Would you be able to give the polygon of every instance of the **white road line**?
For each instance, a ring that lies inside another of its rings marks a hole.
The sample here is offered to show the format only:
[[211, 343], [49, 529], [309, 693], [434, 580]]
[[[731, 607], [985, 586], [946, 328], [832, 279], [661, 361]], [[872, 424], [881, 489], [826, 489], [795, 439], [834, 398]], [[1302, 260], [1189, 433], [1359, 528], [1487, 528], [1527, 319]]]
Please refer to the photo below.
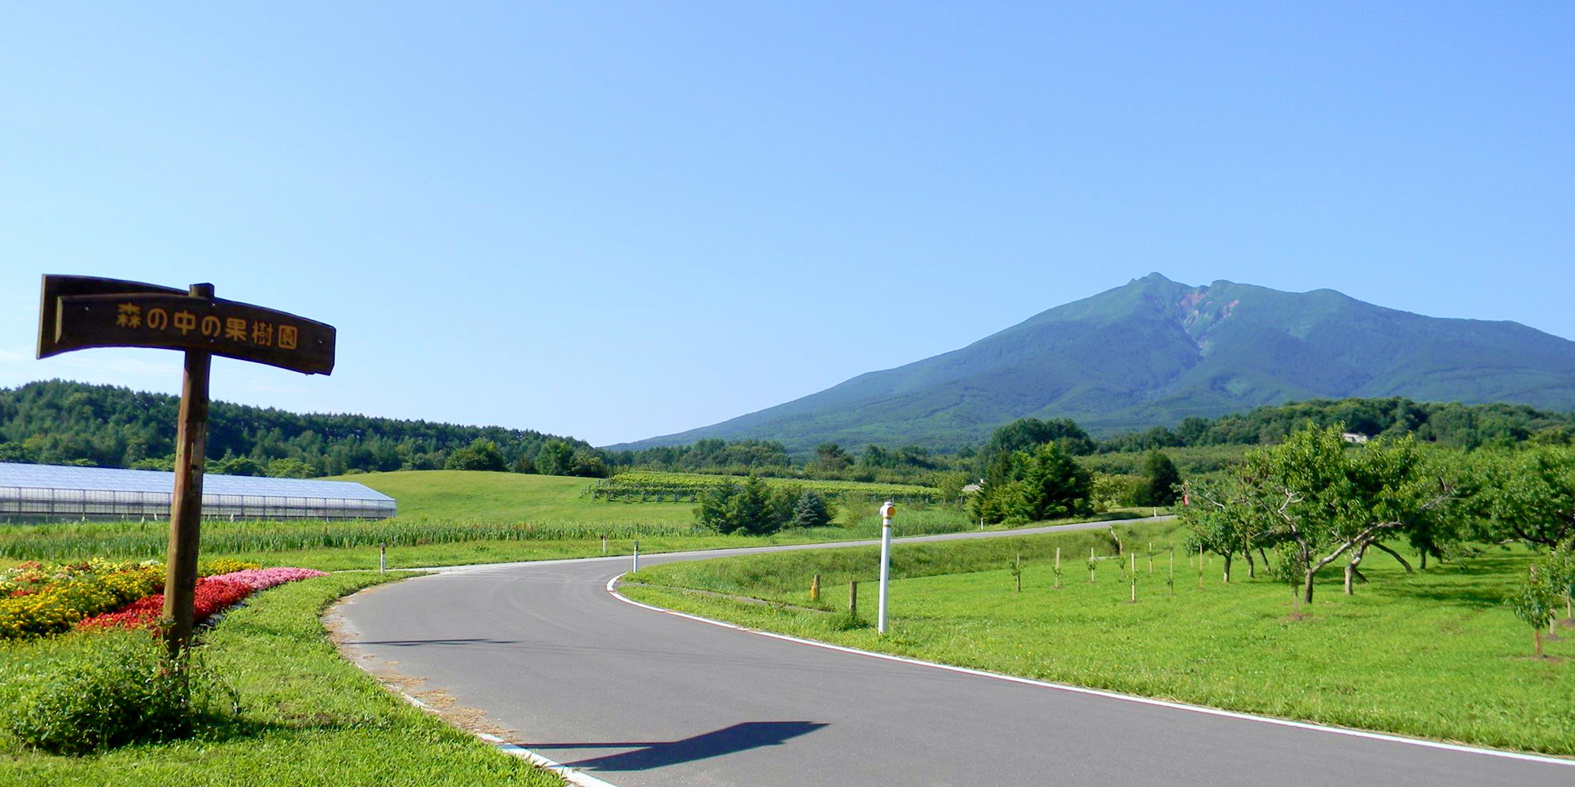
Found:
[[[474, 736], [487, 742], [503, 753], [524, 759], [542, 768], [552, 771], [577, 787], [619, 787], [610, 783], [561, 764], [516, 744], [510, 743], [497, 736], [486, 733], [472, 732]], [[398, 695], [412, 705], [442, 719], [442, 714], [429, 704], [393, 685], [383, 681], [365, 665], [358, 662], [353, 662], [387, 690]]]
[[580, 787], [618, 787], [610, 783], [561, 764], [518, 745], [506, 742], [502, 738], [484, 733], [476, 733], [478, 737], [491, 743], [502, 752], [525, 759], [543, 768], [553, 771], [571, 783]]
[[646, 604], [630, 599], [618, 592], [615, 587], [623, 574], [610, 579], [606, 586], [607, 592], [619, 601], [648, 610], [784, 641], [840, 652], [1026, 685], [1214, 716], [1347, 736], [1499, 758], [1575, 767], [1575, 760], [1544, 755], [1537, 755], [1483, 748], [1256, 715], [1031, 679], [852, 648], [756, 629]]

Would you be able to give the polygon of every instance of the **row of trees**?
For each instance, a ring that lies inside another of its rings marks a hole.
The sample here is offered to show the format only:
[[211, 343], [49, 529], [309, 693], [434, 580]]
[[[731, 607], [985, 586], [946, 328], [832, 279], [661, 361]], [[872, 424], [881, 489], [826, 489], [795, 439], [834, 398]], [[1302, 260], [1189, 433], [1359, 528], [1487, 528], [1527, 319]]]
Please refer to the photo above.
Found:
[[1424, 446], [1412, 435], [1352, 447], [1342, 436], [1343, 424], [1320, 428], [1308, 425], [1277, 446], [1252, 450], [1226, 478], [1185, 484], [1188, 505], [1180, 509], [1183, 520], [1193, 530], [1195, 546], [1224, 557], [1227, 579], [1233, 557], [1241, 557], [1255, 574], [1255, 556], [1284, 575], [1298, 577], [1305, 601], [1312, 601], [1316, 576], [1343, 558], [1346, 593], [1362, 580], [1361, 563], [1370, 550], [1386, 551], [1409, 572], [1413, 568], [1397, 547], [1419, 554], [1424, 569], [1429, 557], [1440, 558], [1471, 549], [1473, 545], [1516, 541], [1540, 547], [1575, 547], [1575, 450], [1557, 446], [1534, 446], [1514, 451], [1482, 450], [1472, 452]]
[[1470, 405], [1455, 403], [1421, 403], [1402, 398], [1334, 400], [1322, 399], [1263, 407], [1214, 419], [1190, 417], [1173, 428], [1162, 426], [1109, 438], [1098, 444], [1101, 453], [1145, 451], [1160, 448], [1226, 445], [1270, 445], [1284, 441], [1294, 430], [1309, 422], [1321, 427], [1341, 425], [1347, 430], [1371, 437], [1396, 438], [1410, 434], [1422, 442], [1466, 449], [1485, 447], [1505, 448], [1525, 442], [1561, 445], [1575, 444], [1575, 414], [1537, 410], [1529, 406], [1499, 403]]

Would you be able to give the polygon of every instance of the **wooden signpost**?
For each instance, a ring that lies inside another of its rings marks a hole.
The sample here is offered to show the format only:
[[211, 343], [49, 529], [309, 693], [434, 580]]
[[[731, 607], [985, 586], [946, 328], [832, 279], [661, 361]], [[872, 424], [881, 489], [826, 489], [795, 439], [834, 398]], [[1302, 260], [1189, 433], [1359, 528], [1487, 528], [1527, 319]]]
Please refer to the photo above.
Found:
[[40, 359], [70, 351], [103, 347], [146, 347], [180, 350], [186, 355], [179, 418], [163, 615], [169, 625], [164, 637], [172, 658], [189, 644], [194, 623], [194, 606], [208, 412], [211, 356], [216, 355], [265, 364], [307, 374], [330, 374], [334, 365], [336, 332], [332, 326], [274, 310], [215, 298], [213, 284], [194, 284], [186, 290], [105, 278], [45, 275], [43, 279], [38, 354]]

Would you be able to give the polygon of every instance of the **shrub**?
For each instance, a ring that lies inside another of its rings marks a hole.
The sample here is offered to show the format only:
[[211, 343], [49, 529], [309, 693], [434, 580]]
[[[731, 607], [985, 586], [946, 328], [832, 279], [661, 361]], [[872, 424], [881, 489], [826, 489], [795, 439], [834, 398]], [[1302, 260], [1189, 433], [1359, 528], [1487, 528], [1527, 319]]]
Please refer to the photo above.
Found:
[[36, 643], [34, 657], [9, 677], [12, 699], [1, 712], [6, 732], [22, 745], [56, 754], [81, 755], [136, 742], [159, 741], [191, 736], [199, 718], [236, 712], [236, 694], [199, 663], [186, 663], [179, 669], [165, 657], [162, 644], [142, 632], [102, 632]]
[[204, 559], [199, 562], [198, 573], [199, 577], [206, 577], [227, 574], [247, 570], [252, 570], [261, 568], [260, 564], [253, 562], [223, 557], [219, 558]]

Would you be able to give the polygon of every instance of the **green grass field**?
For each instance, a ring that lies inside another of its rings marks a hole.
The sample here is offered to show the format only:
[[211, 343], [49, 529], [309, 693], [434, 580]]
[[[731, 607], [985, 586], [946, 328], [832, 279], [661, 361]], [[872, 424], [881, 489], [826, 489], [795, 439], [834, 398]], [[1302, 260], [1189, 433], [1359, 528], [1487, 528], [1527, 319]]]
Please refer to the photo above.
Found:
[[[0, 735], [0, 783], [22, 787], [139, 787], [150, 785], [249, 787], [256, 785], [388, 785], [392, 787], [499, 785], [562, 786], [562, 779], [502, 753], [389, 693], [374, 679], [342, 659], [327, 638], [319, 614], [334, 599], [382, 580], [373, 574], [331, 576], [294, 583], [263, 592], [203, 636], [200, 651], [210, 666], [239, 692], [242, 708], [240, 715], [205, 731], [197, 739], [159, 744], [138, 744], [84, 757], [55, 756], [20, 749], [13, 740]], [[39, 667], [57, 641], [0, 644], [0, 714], [16, 711], [17, 704], [9, 693], [17, 684], [15, 674]]]
[[437, 470], [358, 474], [331, 479], [360, 483], [397, 499], [400, 519], [457, 520], [512, 522], [570, 521], [602, 524], [686, 526], [692, 522], [694, 504], [665, 502], [623, 503], [591, 499], [586, 491], [600, 479], [534, 475], [497, 472]]
[[[1177, 553], [1174, 591], [1166, 585], [1173, 528], [1149, 529], [1157, 549], [1154, 574], [1148, 573], [1148, 535], [1122, 536], [1138, 557], [1138, 602], [1130, 603], [1130, 585], [1100, 534], [1025, 537], [967, 544], [898, 546], [894, 551], [889, 634], [881, 638], [873, 629], [877, 551], [870, 549], [760, 556], [657, 566], [632, 577], [651, 586], [627, 586], [626, 594], [638, 600], [766, 630], [997, 672], [1241, 711], [1505, 748], [1575, 756], [1575, 622], [1566, 621], [1546, 660], [1532, 660], [1531, 632], [1501, 604], [1510, 582], [1525, 571], [1528, 554], [1501, 550], [1407, 576], [1393, 560], [1370, 557], [1362, 566], [1372, 581], [1344, 597], [1335, 571], [1319, 583], [1315, 603], [1294, 615], [1290, 587], [1263, 579], [1249, 582], [1240, 563], [1233, 584], [1221, 583], [1219, 559], [1205, 563], [1203, 588], [1189, 556]], [[845, 614], [848, 578], [860, 579], [861, 623], [853, 625]], [[820, 572], [825, 592], [819, 605], [809, 600], [810, 578]], [[751, 603], [674, 588], [686, 588], [769, 600], [774, 604]], [[1063, 548], [1061, 589], [1054, 589], [1053, 555], [1057, 544]], [[1020, 594], [1008, 566], [1019, 553], [1025, 562]], [[1086, 563], [1090, 544], [1102, 553], [1091, 584]]]

